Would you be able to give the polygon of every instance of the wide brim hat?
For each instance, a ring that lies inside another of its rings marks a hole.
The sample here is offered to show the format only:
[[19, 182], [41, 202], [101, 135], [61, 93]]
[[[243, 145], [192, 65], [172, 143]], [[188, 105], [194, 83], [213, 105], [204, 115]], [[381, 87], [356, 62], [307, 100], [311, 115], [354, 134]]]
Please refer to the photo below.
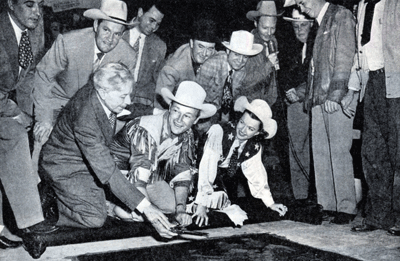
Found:
[[184, 81], [179, 84], [175, 95], [167, 88], [161, 88], [161, 94], [166, 102], [167, 104], [171, 104], [172, 100], [182, 105], [200, 110], [199, 119], [208, 118], [212, 116], [216, 113], [217, 109], [215, 105], [203, 103], [206, 97], [206, 93], [204, 89], [200, 85], [195, 82], [191, 81]]
[[230, 50], [243, 55], [252, 56], [259, 54], [262, 51], [263, 47], [261, 44], [254, 44], [254, 35], [249, 32], [244, 30], [239, 30], [241, 31], [234, 31], [232, 34], [229, 42], [225, 41], [222, 42], [223, 45]]
[[276, 6], [275, 1], [271, 0], [267, 1], [260, 1], [254, 11], [250, 11], [246, 14], [246, 18], [252, 21], [257, 20], [255, 19], [261, 16], [270, 16], [277, 17], [282, 15], [283, 14], [283, 10], [281, 13], [277, 13], [277, 9]]
[[86, 17], [95, 20], [106, 20], [132, 27], [137, 25], [140, 23], [137, 21], [132, 21], [128, 22], [127, 19], [128, 11], [126, 3], [124, 1], [114, 0], [102, 0], [100, 9], [95, 8], [86, 10], [82, 15]]
[[291, 6], [296, 5], [296, 4], [295, 0], [285, 0], [283, 7], [287, 7]]
[[277, 123], [272, 117], [272, 112], [267, 102], [260, 99], [255, 99], [250, 104], [245, 96], [241, 96], [235, 101], [234, 110], [236, 111], [243, 112], [247, 110], [251, 112], [259, 118], [263, 124], [263, 130], [268, 133], [267, 139], [274, 137], [277, 131]]
[[294, 8], [292, 12], [292, 17], [283, 17], [284, 20], [292, 22], [312, 22], [313, 20], [314, 19], [310, 19], [306, 18], [306, 16], [300, 13], [298, 9]]

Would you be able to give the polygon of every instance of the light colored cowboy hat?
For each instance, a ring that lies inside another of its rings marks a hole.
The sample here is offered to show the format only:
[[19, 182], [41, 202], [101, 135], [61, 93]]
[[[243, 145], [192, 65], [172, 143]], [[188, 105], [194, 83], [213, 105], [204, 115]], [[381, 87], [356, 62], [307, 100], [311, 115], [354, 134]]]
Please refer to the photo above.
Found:
[[296, 4], [295, 0], [285, 0], [283, 7], [287, 7], [291, 6], [296, 5]]
[[90, 18], [94, 20], [105, 20], [129, 26], [135, 26], [140, 23], [136, 21], [127, 22], [127, 16], [128, 12], [126, 3], [124, 1], [114, 0], [102, 0], [100, 9], [95, 8], [86, 10], [83, 14], [85, 17]]
[[264, 16], [273, 16], [275, 17], [280, 16], [284, 13], [282, 12], [278, 14], [277, 11], [275, 3], [276, 2], [272, 0], [268, 0], [266, 1], [260, 1], [257, 6], [255, 11], [249, 11], [246, 15], [247, 19], [251, 20], [252, 21], [256, 20], [257, 17]]
[[268, 134], [267, 139], [271, 138], [276, 134], [277, 130], [277, 123], [272, 117], [272, 112], [268, 104], [264, 100], [258, 99], [254, 99], [250, 104], [245, 96], [240, 96], [235, 102], [234, 106], [234, 110], [237, 111], [243, 112], [247, 110], [253, 113], [260, 119], [263, 124], [263, 128]]
[[252, 56], [257, 54], [261, 52], [263, 48], [264, 47], [260, 44], [254, 44], [254, 35], [249, 32], [244, 30], [239, 30], [241, 31], [234, 31], [232, 34], [229, 42], [225, 41], [222, 42], [223, 45], [230, 50], [243, 55]]
[[298, 9], [294, 8], [292, 12], [292, 18], [288, 17], [283, 17], [284, 20], [292, 22], [312, 22], [313, 20], [314, 19], [310, 19], [306, 18], [306, 16], [300, 13]]
[[205, 104], [204, 101], [206, 97], [206, 93], [204, 89], [198, 84], [192, 81], [184, 81], [179, 84], [175, 97], [172, 93], [168, 88], [162, 88], [161, 93], [163, 97], [167, 104], [171, 104], [172, 100], [182, 105], [201, 110], [200, 113], [199, 119], [205, 118], [209, 118], [215, 114], [217, 110], [216, 106], [209, 104]]

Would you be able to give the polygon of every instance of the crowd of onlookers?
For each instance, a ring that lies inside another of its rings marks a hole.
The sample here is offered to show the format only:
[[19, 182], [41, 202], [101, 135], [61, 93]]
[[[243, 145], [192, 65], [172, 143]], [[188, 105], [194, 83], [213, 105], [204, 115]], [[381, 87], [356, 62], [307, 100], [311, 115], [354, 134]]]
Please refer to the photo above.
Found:
[[[102, 227], [109, 217], [132, 222], [149, 222], [163, 238], [176, 237], [176, 227], [207, 226], [222, 216], [239, 227], [249, 220], [271, 221], [300, 215], [303, 207], [315, 204], [323, 209], [323, 219], [335, 224], [349, 224], [359, 212], [365, 219], [351, 230], [360, 233], [383, 228], [396, 237], [400, 235], [399, 170], [398, 164], [400, 97], [400, 52], [397, 47], [400, 4], [395, 0], [362, 0], [358, 3], [343, 2], [346, 7], [323, 0], [268, 0], [259, 2], [242, 17], [253, 24], [252, 29], [242, 28], [223, 31], [215, 12], [195, 16], [183, 44], [171, 51], [173, 35], [166, 42], [155, 33], [171, 11], [168, 1], [142, 1], [138, 6], [118, 0], [102, 0], [99, 8], [54, 13], [40, 0], [9, 0], [0, 16], [0, 176], [3, 199], [8, 201], [18, 229], [16, 233], [26, 245], [32, 235], [53, 233], [63, 226], [83, 228]], [[285, 167], [287, 155], [288, 177], [282, 176], [289, 184], [286, 198], [276, 197], [268, 179], [276, 180], [275, 165]], [[0, 212], [1, 233], [0, 248], [18, 247], [22, 244], [3, 222], [4, 213]], [[354, 130], [354, 119], [362, 114], [361, 149], [352, 155], [351, 148], [359, 133]], [[365, 180], [364, 206], [359, 204], [362, 194], [354, 163], [362, 166]], [[291, 31], [277, 33], [285, 28]]]

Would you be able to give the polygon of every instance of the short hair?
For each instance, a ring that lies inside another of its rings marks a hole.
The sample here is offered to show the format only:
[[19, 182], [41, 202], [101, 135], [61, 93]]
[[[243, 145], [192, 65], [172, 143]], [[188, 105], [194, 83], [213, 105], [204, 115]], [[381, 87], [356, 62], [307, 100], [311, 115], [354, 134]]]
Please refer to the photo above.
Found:
[[201, 18], [197, 20], [196, 20], [193, 25], [191, 37], [192, 40], [197, 40], [206, 42], [211, 43], [216, 43], [219, 41], [218, 36], [217, 37], [218, 33], [217, 25], [214, 20], [207, 18]]
[[144, 13], [148, 12], [154, 5], [157, 9], [159, 11], [163, 14], [165, 15], [165, 11], [166, 11], [165, 5], [162, 1], [158, 0], [151, 0], [153, 1], [146, 0], [148, 1], [143, 1], [143, 2], [140, 7], [142, 8], [143, 12]]
[[134, 82], [134, 78], [128, 68], [128, 67], [121, 63], [112, 62], [103, 65], [96, 70], [93, 74], [93, 83], [96, 90], [100, 90], [101, 89], [107, 92], [115, 90], [120, 91], [122, 86], [126, 84], [132, 84], [132, 86]]

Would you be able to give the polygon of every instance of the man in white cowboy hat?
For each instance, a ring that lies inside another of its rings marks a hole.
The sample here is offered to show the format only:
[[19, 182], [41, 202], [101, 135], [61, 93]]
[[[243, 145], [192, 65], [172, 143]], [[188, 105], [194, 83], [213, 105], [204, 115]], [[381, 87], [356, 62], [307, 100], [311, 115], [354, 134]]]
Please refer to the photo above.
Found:
[[89, 9], [84, 12], [84, 16], [94, 20], [93, 28], [87, 28], [70, 32], [62, 35], [60, 34], [49, 50], [38, 65], [33, 85], [34, 86], [33, 95], [35, 110], [35, 118], [34, 135], [37, 142], [43, 144], [48, 137], [56, 120], [59, 113], [68, 101], [82, 86], [86, 84], [92, 72], [102, 64], [110, 62], [121, 62], [127, 66], [132, 72], [135, 65], [136, 57], [135, 53], [126, 41], [120, 41], [126, 25], [135, 25], [135, 22], [127, 23], [127, 7], [125, 2], [117, 0], [102, 0], [100, 9]]
[[246, 86], [242, 86], [242, 82], [246, 75], [247, 71], [244, 69], [249, 57], [259, 54], [262, 50], [261, 44], [254, 44], [254, 35], [247, 31], [241, 30], [233, 32], [229, 42], [223, 40], [222, 44], [226, 47], [226, 51], [221, 51], [204, 63], [197, 77], [197, 82], [206, 90], [207, 94], [206, 101], [216, 105], [220, 113], [214, 118], [217, 120], [229, 121], [233, 114], [232, 112], [234, 100], [239, 96], [247, 94]]
[[310, 139], [309, 116], [304, 110], [303, 102], [305, 97], [305, 91], [308, 74], [308, 69], [312, 54], [312, 50], [316, 31], [313, 25], [313, 20], [308, 18], [301, 14], [297, 8], [293, 8], [291, 17], [283, 17], [284, 20], [292, 23], [296, 40], [291, 42], [285, 49], [281, 51], [281, 72], [283, 76], [280, 79], [280, 87], [285, 91], [287, 100], [289, 101], [287, 112], [287, 125], [289, 140], [289, 153], [291, 182], [295, 199], [307, 199], [309, 196], [310, 181], [314, 179], [311, 177], [310, 168], [311, 164], [310, 159]]
[[357, 212], [353, 162], [350, 150], [353, 139], [353, 123], [358, 94], [356, 90], [349, 88], [348, 84], [356, 50], [355, 31], [355, 20], [351, 11], [339, 5], [330, 4], [324, 0], [295, 0], [302, 13], [314, 18], [319, 26], [314, 43], [312, 59], [310, 63], [307, 86], [304, 103], [307, 110], [311, 111], [311, 117], [312, 152], [314, 164], [316, 188], [318, 203], [322, 205], [327, 214], [334, 218], [330, 222], [337, 224], [347, 224], [352, 220]]
[[[128, 170], [127, 179], [132, 183], [155, 205], [165, 213], [174, 215], [177, 222], [184, 226], [191, 224], [192, 219], [186, 212], [186, 201], [195, 171], [193, 167], [195, 163], [194, 139], [191, 127], [200, 119], [211, 117], [216, 113], [216, 106], [204, 103], [207, 94], [200, 85], [191, 81], [183, 81], [179, 86], [174, 96], [168, 88], [163, 88], [161, 92], [170, 109], [158, 115], [143, 116], [130, 121], [123, 128], [114, 138], [111, 148], [114, 159], [120, 169]], [[125, 213], [117, 206], [113, 211], [122, 218], [129, 217], [129, 213]]]
[[192, 30], [191, 37], [188, 43], [181, 46], [168, 58], [158, 77], [156, 85], [156, 92], [154, 104], [156, 108], [167, 108], [167, 104], [165, 104], [161, 94], [161, 88], [167, 88], [173, 92], [182, 81], [195, 81], [198, 74], [204, 62], [215, 54], [215, 45], [218, 40], [217, 35], [217, 25], [212, 19], [199, 15], [199, 19], [195, 20]]

